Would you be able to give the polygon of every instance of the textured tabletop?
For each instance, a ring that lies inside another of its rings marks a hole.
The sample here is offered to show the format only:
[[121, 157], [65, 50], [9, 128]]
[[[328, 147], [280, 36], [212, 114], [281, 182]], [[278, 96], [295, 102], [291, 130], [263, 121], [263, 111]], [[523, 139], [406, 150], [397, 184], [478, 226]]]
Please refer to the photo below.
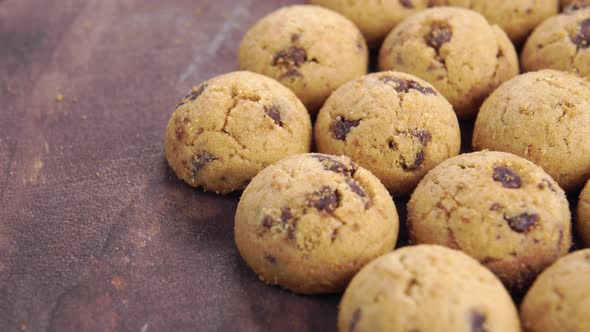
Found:
[[233, 218], [239, 194], [224, 197], [195, 190], [175, 179], [165, 162], [162, 143], [164, 130], [174, 106], [190, 87], [210, 77], [236, 69], [236, 54], [243, 31], [256, 19], [282, 5], [297, 1], [277, 0], [0, 0], [0, 326], [2, 331], [183, 331], [206, 330], [246, 331], [267, 330], [334, 330], [339, 296], [301, 297], [261, 283], [240, 258], [233, 242]]

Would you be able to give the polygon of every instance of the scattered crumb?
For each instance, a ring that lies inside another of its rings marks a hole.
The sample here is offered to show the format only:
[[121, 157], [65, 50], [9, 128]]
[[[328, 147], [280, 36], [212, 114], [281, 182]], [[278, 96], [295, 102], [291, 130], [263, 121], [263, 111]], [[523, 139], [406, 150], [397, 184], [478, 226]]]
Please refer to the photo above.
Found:
[[85, 115], [83, 115], [81, 116], [82, 120], [87, 120], [87, 116]]
[[101, 176], [101, 173], [100, 172], [96, 172], [96, 176], [99, 177]]
[[65, 97], [61, 94], [58, 94], [56, 97], [56, 101], [61, 102], [64, 98]]

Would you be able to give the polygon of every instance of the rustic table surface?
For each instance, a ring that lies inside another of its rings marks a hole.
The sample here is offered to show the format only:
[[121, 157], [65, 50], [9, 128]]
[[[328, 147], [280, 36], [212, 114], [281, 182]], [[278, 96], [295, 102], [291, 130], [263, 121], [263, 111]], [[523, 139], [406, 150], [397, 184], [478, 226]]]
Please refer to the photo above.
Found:
[[[260, 17], [281, 6], [302, 1], [289, 0], [0, 0], [0, 331], [260, 331], [335, 331], [339, 296], [300, 296], [263, 284], [241, 259], [233, 243], [233, 218], [240, 193], [221, 197], [193, 189], [177, 179], [167, 166], [163, 152], [163, 134], [174, 104], [194, 85], [216, 75], [236, 70], [237, 49], [245, 29]], [[395, 199], [403, 221], [405, 213], [405, 199]], [[470, 124], [463, 127], [467, 146], [470, 135]]]

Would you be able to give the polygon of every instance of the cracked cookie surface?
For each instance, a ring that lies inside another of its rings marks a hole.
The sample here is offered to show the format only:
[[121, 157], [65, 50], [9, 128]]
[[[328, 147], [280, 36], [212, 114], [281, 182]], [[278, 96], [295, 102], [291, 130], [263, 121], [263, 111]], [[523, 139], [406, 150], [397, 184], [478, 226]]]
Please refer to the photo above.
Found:
[[378, 179], [368, 171], [354, 164], [349, 158], [318, 154], [303, 154], [285, 159], [266, 168], [256, 176], [245, 190], [238, 206], [235, 221], [235, 241], [241, 255], [252, 269], [267, 283], [280, 286], [298, 293], [325, 293], [341, 291], [356, 272], [371, 260], [392, 250], [398, 235], [399, 223], [397, 212], [392, 199]]
[[590, 285], [587, 280], [590, 273], [590, 249], [575, 252], [560, 259], [539, 276], [525, 297], [521, 305], [521, 315], [524, 331], [529, 332], [539, 332], [570, 331], [575, 332], [590, 331]]
[[324, 153], [347, 156], [376, 175], [393, 195], [408, 195], [427, 172], [441, 162], [458, 154], [461, 142], [460, 131], [457, 118], [450, 103], [443, 97], [428, 83], [412, 75], [396, 72], [383, 72], [368, 75], [344, 85], [333, 93], [318, 115], [315, 126], [315, 140], [319, 151]]
[[439, 7], [425, 10], [410, 17], [397, 26], [388, 36], [384, 42], [379, 55], [379, 66], [381, 70], [395, 70], [412, 74], [429, 82], [453, 105], [455, 111], [460, 119], [474, 118], [482, 101], [501, 83], [519, 74], [518, 59], [514, 47], [504, 32], [497, 26], [492, 26], [478, 13], [463, 8]]
[[219, 193], [226, 193], [243, 188], [261, 169], [274, 162], [291, 155], [309, 152], [311, 143], [311, 121], [305, 108], [293, 93], [275, 81], [265, 76], [247, 72], [236, 72], [216, 77], [193, 88], [177, 107], [170, 119], [166, 130], [164, 146], [167, 160], [177, 176], [192, 186], [199, 187]]
[[548, 19], [536, 28], [527, 41], [521, 56], [521, 61], [524, 71], [534, 71], [544, 69], [552, 69], [572, 72], [586, 78], [590, 78], [590, 8], [569, 12]]
[[367, 40], [368, 44], [372, 46], [378, 46], [390, 31], [407, 17], [421, 10], [428, 8], [431, 0], [394, 0], [372, 1], [324, 0], [308, 0], [309, 3], [326, 7], [342, 14], [351, 20], [358, 26]]
[[559, 7], [559, 0], [536, 0], [534, 1], [526, 0], [433, 0], [433, 4], [437, 6], [450, 6], [467, 8], [480, 13], [492, 24], [496, 24], [504, 30], [512, 41], [517, 45], [522, 45], [528, 35], [535, 27], [546, 19], [558, 13]]
[[361, 33], [353, 23], [343, 16], [331, 10], [311, 5], [296, 5], [284, 7], [263, 18], [248, 30], [241, 43], [239, 53], [239, 65], [241, 69], [257, 72], [276, 79], [289, 88], [299, 97], [311, 113], [315, 113], [334, 90], [344, 83], [365, 74], [368, 66], [368, 49]]
[[421, 331], [490, 332], [494, 331], [513, 332], [521, 331], [517, 311], [508, 293], [498, 279], [489, 271], [472, 258], [458, 251], [435, 245], [419, 245], [399, 249], [375, 260], [362, 269], [354, 278], [344, 294], [339, 307], [338, 330], [342, 332], [384, 331], [398, 332]]
[[590, 126], [590, 83], [572, 74], [550, 70], [544, 70], [520, 75], [499, 87], [483, 104], [475, 124], [473, 138], [473, 146], [475, 150], [485, 149], [509, 152], [530, 160], [543, 168], [568, 192], [574, 191], [582, 187], [590, 176], [590, 134], [587, 130]]
[[439, 244], [464, 251], [494, 272], [511, 290], [522, 292], [542, 270], [567, 253], [571, 245], [571, 220], [568, 202], [562, 189], [543, 169], [524, 159], [508, 153], [483, 151], [454, 157], [442, 163], [425, 176], [413, 194], [408, 206], [408, 225], [410, 238], [413, 243]]

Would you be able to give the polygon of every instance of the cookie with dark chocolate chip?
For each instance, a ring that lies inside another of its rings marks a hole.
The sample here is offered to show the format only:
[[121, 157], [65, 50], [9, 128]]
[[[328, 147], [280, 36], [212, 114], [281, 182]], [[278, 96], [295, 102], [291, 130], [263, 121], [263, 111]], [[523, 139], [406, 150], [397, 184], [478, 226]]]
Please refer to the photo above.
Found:
[[396, 208], [385, 187], [367, 170], [358, 166], [348, 158], [315, 153], [317, 154], [303, 154], [285, 159], [266, 168], [253, 179], [244, 192], [238, 206], [235, 221], [235, 242], [242, 256], [253, 270], [267, 283], [287, 288], [297, 293], [325, 293], [341, 291], [356, 272], [371, 260], [392, 250], [397, 238], [399, 223]]
[[[482, 106], [475, 123], [472, 142], [475, 150], [487, 149], [512, 153], [527, 159], [540, 166], [559, 183], [564, 190], [572, 193], [578, 191], [583, 187], [590, 176], [590, 131], [590, 82], [584, 78], [565, 72], [548, 69], [529, 73], [518, 76], [505, 83], [491, 94]], [[551, 185], [540, 182], [537, 186], [552, 190]]]
[[442, 163], [425, 176], [414, 192], [408, 206], [408, 223], [410, 238], [413, 243], [438, 244], [461, 250], [477, 259], [496, 274], [508, 288], [518, 293], [523, 292], [540, 272], [569, 251], [572, 242], [569, 204], [562, 189], [542, 168], [521, 157], [502, 152], [483, 151], [454, 157]]
[[382, 72], [368, 75], [345, 84], [333, 93], [318, 115], [315, 127], [315, 138], [317, 147], [320, 152], [338, 155], [346, 155], [362, 166], [372, 171], [394, 195], [408, 195], [428, 171], [441, 162], [458, 154], [461, 142], [460, 131], [457, 118], [450, 103], [428, 83], [414, 76], [398, 72]]
[[462, 252], [435, 245], [418, 245], [402, 248], [383, 256], [370, 263], [356, 275], [345, 292], [339, 307], [338, 328], [339, 332], [367, 332], [378, 331], [401, 332], [420, 331], [424, 332], [439, 331], [468, 332], [521, 332], [517, 310], [510, 296], [496, 276], [472, 258]]
[[383, 43], [379, 56], [379, 70], [394, 70], [409, 73], [431, 83], [451, 104], [460, 119], [470, 119], [474, 118], [482, 101], [497, 87], [503, 82], [519, 74], [518, 58], [514, 47], [502, 29], [489, 23], [482, 15], [470, 10], [453, 7], [435, 7], [420, 12], [408, 18], [393, 29]]
[[271, 163], [292, 155], [309, 152], [311, 143], [311, 122], [307, 110], [292, 92], [276, 81], [262, 75], [246, 72], [235, 72], [214, 78], [192, 89], [176, 107], [167, 127], [164, 145], [167, 161], [177, 176], [190, 185], [221, 193], [226, 193], [243, 188], [257, 172]]
[[239, 53], [239, 65], [241, 69], [260, 73], [276, 79], [289, 88], [297, 95], [312, 114], [316, 112], [328, 97], [338, 86], [367, 72], [368, 58], [368, 49], [362, 34], [354, 24], [345, 17], [328, 9], [310, 5], [295, 5], [281, 8], [258, 21], [246, 34], [241, 43]]
[[570, 10], [562, 14], [549, 18], [537, 27], [532, 33], [524, 47], [521, 57], [522, 66], [524, 71], [538, 71], [544, 69], [553, 69], [563, 71], [568, 71], [579, 75], [587, 79], [590, 78], [590, 8], [586, 7], [581, 7], [577, 10]]

